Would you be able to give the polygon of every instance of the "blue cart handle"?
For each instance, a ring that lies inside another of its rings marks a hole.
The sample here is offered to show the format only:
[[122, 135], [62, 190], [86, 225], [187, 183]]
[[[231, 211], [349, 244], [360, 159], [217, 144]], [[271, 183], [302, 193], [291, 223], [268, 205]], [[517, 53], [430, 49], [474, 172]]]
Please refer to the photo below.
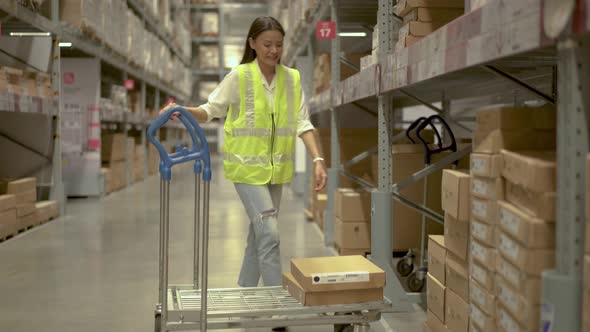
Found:
[[[195, 161], [194, 171], [197, 174], [201, 173], [201, 161], [204, 165], [203, 170], [203, 181], [208, 182], [211, 180], [211, 174], [210, 155], [208, 145], [203, 131], [193, 116], [184, 108], [180, 106], [175, 106], [160, 114], [149, 126], [147, 132], [147, 136], [150, 141], [157, 149], [160, 155], [160, 161], [159, 170], [163, 179], [167, 180], [171, 180], [171, 170], [174, 165], [192, 161]], [[185, 126], [191, 137], [193, 144], [191, 148], [179, 147], [177, 152], [169, 154], [160, 142], [155, 138], [155, 133], [167, 123], [174, 113], [179, 113], [178, 117]]]

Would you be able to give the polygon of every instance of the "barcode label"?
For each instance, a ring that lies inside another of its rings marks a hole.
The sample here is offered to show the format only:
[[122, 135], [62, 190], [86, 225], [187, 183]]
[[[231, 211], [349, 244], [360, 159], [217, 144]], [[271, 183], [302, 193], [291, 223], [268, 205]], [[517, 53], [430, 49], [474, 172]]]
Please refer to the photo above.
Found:
[[518, 300], [511, 290], [509, 289], [504, 285], [500, 283], [499, 283], [498, 287], [499, 289], [498, 296], [503, 303], [505, 305], [510, 309], [515, 312], [519, 312], [519, 307]]
[[478, 179], [472, 179], [472, 192], [476, 194], [488, 196], [490, 191], [488, 183]]
[[487, 164], [484, 159], [480, 159], [472, 156], [471, 165], [471, 169], [472, 173], [477, 174], [486, 174], [487, 172]]
[[519, 252], [519, 248], [517, 244], [506, 236], [505, 234], [501, 234], [500, 237], [499, 250], [509, 257], [515, 260], [518, 258]]
[[519, 270], [511, 266], [506, 262], [502, 260], [499, 265], [498, 271], [501, 276], [514, 285], [514, 286], [519, 287], [520, 283], [520, 275]]
[[476, 222], [474, 221], [472, 224], [472, 235], [476, 238], [486, 241], [490, 240], [491, 238], [490, 232], [491, 228], [486, 225], [482, 223]]
[[485, 285], [487, 285], [488, 281], [488, 275], [486, 271], [482, 268], [476, 264], [472, 264], [471, 266], [471, 270], [473, 278], [477, 280], [481, 283]]
[[486, 249], [482, 246], [472, 241], [471, 246], [471, 252], [473, 257], [478, 259], [485, 263], [487, 258], [487, 253]]
[[486, 205], [483, 201], [477, 200], [472, 200], [472, 211], [473, 215], [474, 215], [481, 218], [486, 219], [487, 215], [488, 215], [487, 210], [487, 203]]
[[512, 234], [517, 234], [521, 224], [521, 222], [520, 218], [515, 215], [511, 212], [505, 209], [506, 208], [501, 208], [500, 213], [500, 222], [503, 227]]
[[367, 282], [370, 280], [369, 276], [369, 272], [365, 271], [352, 271], [348, 272], [322, 273], [312, 274], [312, 284], [325, 284], [344, 283], [363, 282]]

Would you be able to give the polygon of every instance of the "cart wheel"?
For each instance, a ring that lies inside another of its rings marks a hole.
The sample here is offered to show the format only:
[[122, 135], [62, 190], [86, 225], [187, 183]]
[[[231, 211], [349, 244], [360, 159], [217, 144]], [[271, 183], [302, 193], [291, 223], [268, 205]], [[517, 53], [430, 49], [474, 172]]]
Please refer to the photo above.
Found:
[[155, 317], [155, 326], [154, 331], [157, 332], [161, 332], [161, 314], [156, 314]]
[[405, 257], [401, 259], [397, 263], [396, 267], [399, 274], [403, 277], [405, 277], [411, 274], [414, 268], [413, 264], [408, 263], [408, 261]]
[[425, 281], [424, 278], [420, 279], [415, 272], [408, 276], [407, 282], [408, 288], [413, 292], [419, 292], [423, 289]]

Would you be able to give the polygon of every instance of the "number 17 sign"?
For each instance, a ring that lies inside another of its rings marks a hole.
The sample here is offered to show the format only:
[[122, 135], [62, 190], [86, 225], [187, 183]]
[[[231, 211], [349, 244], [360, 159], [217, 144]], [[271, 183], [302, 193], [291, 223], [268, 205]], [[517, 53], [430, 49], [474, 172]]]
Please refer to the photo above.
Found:
[[316, 39], [335, 39], [336, 35], [336, 23], [333, 21], [319, 21], [316, 26]]

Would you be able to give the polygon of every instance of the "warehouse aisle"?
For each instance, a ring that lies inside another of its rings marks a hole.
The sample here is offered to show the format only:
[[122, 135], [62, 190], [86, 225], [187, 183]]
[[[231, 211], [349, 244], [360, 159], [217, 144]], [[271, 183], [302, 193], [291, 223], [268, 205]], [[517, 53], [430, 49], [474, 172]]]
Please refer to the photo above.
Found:
[[[84, 331], [88, 332], [121, 331], [150, 331], [153, 327], [153, 311], [157, 298], [157, 263], [159, 219], [159, 177], [153, 176], [147, 180], [101, 199], [88, 199], [70, 200], [66, 216], [0, 244], [0, 295], [0, 331], [22, 332], [29, 331]], [[221, 165], [216, 161], [211, 200], [210, 266], [209, 287], [235, 287], [247, 231], [245, 213], [230, 183], [221, 178]], [[190, 283], [191, 277], [193, 176], [190, 167], [184, 167], [174, 174], [171, 196], [171, 259], [170, 282], [175, 283]], [[281, 216], [282, 253], [284, 269], [288, 269], [289, 259], [295, 257], [330, 255], [331, 251], [324, 248], [322, 236], [314, 223], [303, 221], [301, 200], [288, 190], [284, 192]], [[299, 327], [290, 331], [333, 331], [328, 327]], [[412, 331], [401, 327], [398, 331]]]

